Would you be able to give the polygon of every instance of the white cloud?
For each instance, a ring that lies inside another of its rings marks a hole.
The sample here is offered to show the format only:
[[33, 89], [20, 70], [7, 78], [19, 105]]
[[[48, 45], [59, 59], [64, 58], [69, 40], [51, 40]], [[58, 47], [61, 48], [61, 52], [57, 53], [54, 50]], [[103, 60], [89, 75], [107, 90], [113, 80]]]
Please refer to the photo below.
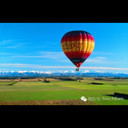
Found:
[[75, 70], [71, 70], [72, 73], [75, 73]]
[[29, 64], [19, 64], [7, 63], [9, 64], [5, 63], [4, 64], [0, 64], [0, 66], [9, 67], [27, 67], [31, 65]]
[[60, 59], [65, 58], [65, 56], [63, 52], [53, 52], [45, 51], [41, 51], [40, 53], [42, 58], [53, 59]]
[[[44, 69], [42, 68], [47, 69], [48, 67], [48, 69], [52, 68], [50, 69], [67, 69], [65, 68], [70, 69], [74, 69], [77, 67], [73, 66], [44, 66], [40, 65], [28, 64], [22, 64], [18, 63], [20, 64], [15, 64], [11, 63], [7, 64], [6, 63], [4, 64], [0, 64], [1, 67], [22, 67], [33, 68], [37, 68]], [[84, 71], [88, 71], [88, 69], [96, 69], [97, 70], [98, 69], [103, 70], [101, 69], [106, 70], [128, 70], [128, 68], [123, 68], [109, 67], [79, 67], [82, 69], [87, 69]]]
[[0, 41], [0, 45], [2, 48], [13, 49], [21, 47], [23, 44], [23, 43], [16, 42], [15, 40], [2, 40], [4, 41]]
[[67, 73], [69, 71], [64, 71], [64, 73]]
[[[63, 61], [66, 57], [63, 52], [52, 52], [47, 51], [43, 51], [39, 52], [36, 56], [34, 55], [35, 56], [31, 55], [27, 56], [29, 55], [18, 55], [12, 57], [16, 57], [29, 58], [40, 58], [53, 59], [59, 60]], [[39, 54], [39, 55], [38, 56], [38, 54]]]
[[22, 46], [22, 44], [14, 44], [16, 45], [7, 46], [4, 48], [13, 49], [18, 48]]
[[100, 62], [101, 63], [108, 60], [107, 59], [106, 57], [102, 57], [98, 56], [100, 57], [95, 57], [91, 59], [88, 58], [86, 61], [87, 62], [92, 62], [99, 63]]
[[[41, 51], [40, 50], [39, 55], [34, 56], [32, 55], [26, 56], [28, 55], [22, 55], [12, 56], [15, 57], [30, 58], [41, 58], [52, 59], [57, 60], [61, 62], [66, 62], [66, 63], [71, 61], [69, 60], [68, 59], [64, 53], [62, 52], [55, 52], [45, 51]], [[95, 57], [91, 59], [88, 58], [86, 61], [87, 62], [85, 63], [90, 62], [88, 63], [93, 62], [97, 63], [102, 62], [107, 60], [107, 58], [105, 57], [98, 56], [100, 57]]]
[[90, 71], [89, 70], [85, 70], [84, 73], [89, 73]]
[[83, 69], [103, 69], [116, 70], [128, 70], [128, 68], [119, 68], [107, 67], [80, 67]]
[[0, 41], [0, 45], [4, 45], [9, 43], [13, 41], [11, 40], [2, 40], [4, 41]]
[[11, 53], [5, 52], [0, 52], [0, 55], [11, 55]]
[[100, 70], [94, 72], [98, 73], [103, 73], [103, 71], [98, 71]]
[[99, 51], [95, 52], [93, 50], [92, 55], [113, 55], [115, 53], [109, 52], [103, 52]]

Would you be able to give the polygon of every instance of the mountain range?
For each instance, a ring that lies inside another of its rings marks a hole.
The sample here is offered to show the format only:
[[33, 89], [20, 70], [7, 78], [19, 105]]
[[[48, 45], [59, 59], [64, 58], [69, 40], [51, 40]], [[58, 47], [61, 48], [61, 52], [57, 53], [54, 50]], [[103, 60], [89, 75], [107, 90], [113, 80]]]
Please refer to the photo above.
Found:
[[81, 72], [73, 72], [75, 73], [69, 72], [52, 72], [48, 71], [50, 72], [36, 71], [17, 71], [19, 72], [11, 71], [7, 71], [3, 72], [0, 72], [0, 78], [7, 77], [128, 77], [128, 74], [120, 73], [111, 73], [95, 72], [85, 72], [87, 73]]

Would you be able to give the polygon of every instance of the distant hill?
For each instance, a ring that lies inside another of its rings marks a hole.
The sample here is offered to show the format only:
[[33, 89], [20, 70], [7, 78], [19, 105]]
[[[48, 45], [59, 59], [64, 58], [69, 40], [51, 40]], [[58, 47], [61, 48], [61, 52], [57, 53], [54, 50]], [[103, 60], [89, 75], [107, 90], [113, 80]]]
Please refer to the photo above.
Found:
[[95, 72], [97, 73], [93, 72], [95, 73], [83, 73], [79, 72], [71, 73], [66, 72], [62, 73], [58, 72], [54, 73], [50, 72], [46, 72], [32, 71], [23, 71], [15, 72], [9, 71], [11, 72], [0, 72], [0, 78], [7, 77], [77, 77], [75, 76], [82, 77], [128, 77], [128, 74], [120, 73], [101, 73]]

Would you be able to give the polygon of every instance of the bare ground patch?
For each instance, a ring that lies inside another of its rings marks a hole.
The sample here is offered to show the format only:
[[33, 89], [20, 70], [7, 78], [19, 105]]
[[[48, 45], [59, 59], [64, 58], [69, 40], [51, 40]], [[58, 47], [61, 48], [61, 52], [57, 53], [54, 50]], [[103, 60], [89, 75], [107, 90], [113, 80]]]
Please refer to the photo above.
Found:
[[1, 82], [5, 81], [9, 81], [9, 82], [14, 80], [10, 79], [0, 79], [0, 81], [3, 81]]
[[0, 105], [98, 105], [98, 104], [88, 101], [85, 102], [81, 100], [41, 100], [37, 101], [0, 101]]

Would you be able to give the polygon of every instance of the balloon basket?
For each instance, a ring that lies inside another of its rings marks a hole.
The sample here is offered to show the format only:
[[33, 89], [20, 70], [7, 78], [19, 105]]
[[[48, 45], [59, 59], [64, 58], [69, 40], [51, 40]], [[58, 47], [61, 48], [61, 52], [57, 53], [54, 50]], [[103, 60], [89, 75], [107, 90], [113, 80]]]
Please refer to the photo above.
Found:
[[76, 68], [76, 71], [80, 71], [80, 69], [78, 68]]

